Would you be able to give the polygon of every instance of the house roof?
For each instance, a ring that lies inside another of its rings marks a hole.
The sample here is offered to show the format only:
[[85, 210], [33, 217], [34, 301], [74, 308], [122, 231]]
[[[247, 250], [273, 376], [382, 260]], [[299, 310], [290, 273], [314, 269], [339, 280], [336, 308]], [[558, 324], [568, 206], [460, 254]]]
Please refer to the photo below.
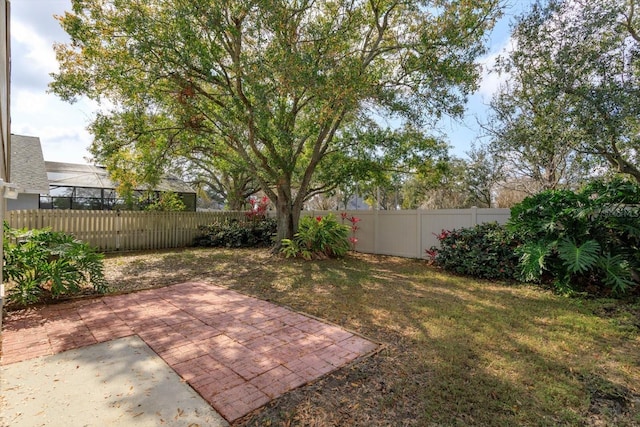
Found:
[[33, 194], [49, 194], [49, 185], [40, 140], [38, 137], [18, 135], [11, 134], [11, 183], [19, 187], [20, 193]]
[[[118, 186], [109, 177], [108, 171], [102, 166], [89, 165], [55, 162], [49, 161], [45, 162], [49, 185], [56, 186], [113, 189]], [[196, 193], [191, 187], [178, 178], [170, 175], [165, 175], [153, 189], [157, 191], [169, 191], [179, 193]], [[135, 188], [135, 190], [146, 190], [146, 188]]]

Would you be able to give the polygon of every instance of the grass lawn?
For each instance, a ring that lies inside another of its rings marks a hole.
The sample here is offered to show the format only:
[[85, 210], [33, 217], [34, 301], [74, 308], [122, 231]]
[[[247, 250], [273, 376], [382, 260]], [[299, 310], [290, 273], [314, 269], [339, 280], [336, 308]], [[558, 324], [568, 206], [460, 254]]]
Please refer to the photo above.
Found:
[[266, 250], [193, 249], [181, 251], [110, 256], [105, 261], [107, 277], [117, 290], [158, 286], [193, 279], [209, 281], [325, 319], [386, 344], [380, 353], [283, 396], [256, 413], [238, 421], [238, 425], [275, 426], [418, 425], [547, 426], [566, 425], [621, 426], [640, 425], [640, 304], [610, 300], [588, 300], [562, 297], [534, 287], [507, 285], [449, 275], [426, 265], [423, 261], [352, 253], [346, 259], [309, 262], [271, 257]]

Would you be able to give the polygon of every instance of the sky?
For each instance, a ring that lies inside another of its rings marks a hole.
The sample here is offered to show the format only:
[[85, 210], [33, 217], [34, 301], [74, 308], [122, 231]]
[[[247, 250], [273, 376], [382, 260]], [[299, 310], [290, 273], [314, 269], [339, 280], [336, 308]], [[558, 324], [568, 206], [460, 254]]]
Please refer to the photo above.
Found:
[[[71, 0], [11, 0], [11, 58], [12, 64], [11, 87], [11, 133], [39, 137], [41, 141], [45, 160], [75, 163], [90, 163], [91, 156], [87, 149], [93, 139], [86, 128], [98, 106], [90, 100], [82, 99], [73, 104], [62, 101], [56, 95], [47, 93], [51, 73], [59, 70], [52, 45], [57, 42], [68, 42], [68, 37], [53, 16], [60, 15], [71, 8]], [[465, 116], [462, 120], [445, 119], [441, 121], [440, 132], [446, 135], [454, 155], [463, 158], [480, 133], [480, 128], [477, 122], [485, 117], [487, 105], [500, 83], [500, 78], [493, 73], [485, 72], [478, 91], [470, 97]], [[489, 43], [489, 52], [479, 60], [487, 68], [501, 51], [510, 44], [509, 35], [509, 23], [514, 17], [527, 9], [533, 0], [507, 0], [504, 17], [496, 24]]]

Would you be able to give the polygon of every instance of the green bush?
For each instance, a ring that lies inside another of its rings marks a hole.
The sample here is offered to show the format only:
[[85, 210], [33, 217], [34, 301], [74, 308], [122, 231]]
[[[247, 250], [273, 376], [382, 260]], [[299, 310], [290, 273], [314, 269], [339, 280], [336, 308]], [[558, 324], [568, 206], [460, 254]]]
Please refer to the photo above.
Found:
[[217, 224], [213, 224], [200, 227], [201, 235], [197, 237], [194, 241], [195, 246], [236, 248], [241, 247], [265, 247], [273, 244], [273, 237], [276, 232], [277, 224], [274, 219], [264, 217], [250, 220], [245, 222], [234, 220]]
[[139, 202], [145, 211], [181, 212], [186, 210], [186, 205], [177, 193], [173, 192], [160, 192], [162, 193], [151, 192], [150, 194], [144, 195], [139, 198]]
[[576, 193], [568, 191], [547, 191], [528, 198], [512, 208], [511, 217], [507, 226], [524, 244], [518, 248], [520, 259], [520, 272], [524, 280], [541, 283], [548, 282], [553, 284], [557, 290], [565, 292], [583, 291], [599, 294], [607, 293], [622, 294], [637, 284], [640, 267], [640, 186], [619, 179], [609, 182], [595, 181]]
[[440, 243], [440, 249], [434, 247], [426, 251], [433, 262], [450, 272], [488, 279], [513, 279], [517, 270], [518, 258], [514, 250], [517, 244], [512, 234], [503, 227], [496, 223], [486, 223], [469, 228], [455, 229], [451, 231], [443, 230], [437, 237]]
[[351, 227], [346, 225], [340, 224], [332, 213], [322, 217], [302, 217], [300, 220], [298, 230], [293, 239], [283, 239], [281, 251], [286, 257], [301, 257], [308, 260], [315, 258], [342, 257], [348, 252], [350, 247], [349, 238]]
[[103, 271], [103, 255], [87, 244], [74, 239], [71, 235], [46, 229], [36, 230], [22, 230], [10, 229], [5, 222], [4, 227], [5, 238], [3, 243], [4, 255], [3, 280], [8, 283], [8, 302], [23, 306], [39, 302], [49, 293], [53, 297], [68, 296], [80, 293], [84, 287], [90, 285], [97, 292], [104, 293], [107, 289]]
[[427, 251], [433, 262], [452, 272], [490, 279], [514, 279], [553, 285], [560, 293], [585, 292], [593, 294], [625, 294], [640, 282], [640, 185], [617, 179], [609, 182], [594, 181], [578, 192], [564, 190], [546, 191], [528, 198], [512, 208], [510, 219], [505, 227], [494, 224], [485, 224], [470, 228], [442, 232], [438, 237], [441, 246]]

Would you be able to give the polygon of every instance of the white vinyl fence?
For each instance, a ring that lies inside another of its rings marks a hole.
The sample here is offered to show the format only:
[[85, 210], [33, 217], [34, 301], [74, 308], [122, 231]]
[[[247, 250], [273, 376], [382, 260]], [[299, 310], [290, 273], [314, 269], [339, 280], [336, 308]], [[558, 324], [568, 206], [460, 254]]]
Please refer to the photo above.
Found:
[[[439, 245], [436, 235], [442, 231], [474, 226], [478, 224], [493, 222], [504, 224], [510, 217], [510, 209], [471, 208], [469, 209], [407, 210], [383, 211], [379, 210], [355, 211], [347, 211], [347, 216], [354, 216], [361, 219], [357, 224], [359, 228], [356, 232], [357, 243], [355, 250], [366, 253], [390, 255], [411, 258], [425, 258], [425, 250]], [[330, 211], [311, 211], [304, 214], [316, 216], [325, 215]], [[333, 212], [340, 221], [340, 212]], [[345, 220], [346, 225], [352, 224]]]
[[[7, 221], [11, 227], [32, 229], [49, 227], [56, 231], [67, 232], [105, 252], [120, 251], [151, 250], [185, 247], [192, 245], [194, 239], [199, 233], [199, 226], [231, 220], [245, 221], [245, 212], [165, 212], [54, 210], [7, 211]], [[359, 217], [356, 250], [360, 252], [414, 258], [424, 258], [426, 249], [439, 244], [436, 235], [444, 229], [449, 230], [494, 221], [505, 223], [510, 215], [510, 209], [491, 209], [472, 208], [468, 209], [378, 211], [372, 210], [347, 211], [348, 216]], [[342, 211], [304, 211], [303, 215], [321, 216], [332, 212], [340, 221]]]

